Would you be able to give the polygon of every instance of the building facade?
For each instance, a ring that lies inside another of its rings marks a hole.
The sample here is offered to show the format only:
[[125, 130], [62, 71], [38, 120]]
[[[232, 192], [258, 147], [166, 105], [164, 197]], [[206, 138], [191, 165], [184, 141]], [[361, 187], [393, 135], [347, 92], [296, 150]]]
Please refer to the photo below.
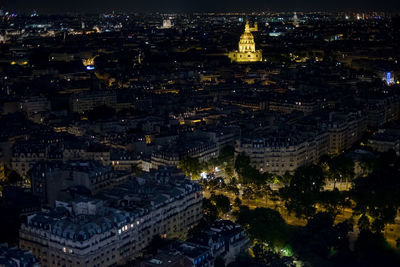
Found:
[[56, 208], [47, 212], [39, 212], [28, 217], [27, 222], [22, 225], [20, 231], [20, 247], [25, 250], [31, 250], [35, 256], [40, 259], [42, 266], [107, 266], [123, 263], [139, 255], [143, 249], [149, 244], [154, 236], [159, 235], [163, 237], [179, 236], [198, 223], [201, 218], [202, 195], [200, 186], [187, 180], [178, 182], [174, 180], [174, 185], [163, 184], [158, 186], [150, 185], [146, 187], [128, 183], [104, 193], [102, 199], [78, 199], [71, 202], [58, 202]]
[[329, 136], [326, 132], [321, 132], [307, 138], [303, 138], [299, 136], [289, 136], [281, 137], [277, 136], [263, 137], [243, 137], [237, 141], [235, 148], [236, 153], [240, 154], [243, 153], [249, 157], [251, 165], [261, 171], [279, 175], [283, 175], [287, 172], [292, 173], [300, 166], [318, 161], [319, 157], [327, 153], [328, 140]]

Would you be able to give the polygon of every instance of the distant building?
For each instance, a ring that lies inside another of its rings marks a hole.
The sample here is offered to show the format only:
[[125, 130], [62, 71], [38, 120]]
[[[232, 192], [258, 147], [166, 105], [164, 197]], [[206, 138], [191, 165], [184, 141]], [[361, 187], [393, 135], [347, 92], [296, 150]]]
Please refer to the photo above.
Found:
[[133, 167], [137, 167], [141, 169], [142, 169], [142, 162], [141, 158], [139, 154], [128, 151], [122, 150], [112, 150], [110, 154], [110, 156], [111, 164], [114, 170], [124, 170], [131, 171]]
[[368, 115], [368, 126], [374, 128], [378, 128], [388, 122], [398, 120], [400, 117], [400, 98], [397, 96], [388, 96], [386, 97], [382, 97], [362, 99], [363, 101], [368, 103], [366, 111]]
[[299, 20], [296, 12], [295, 11], [292, 19], [292, 24], [296, 27], [300, 26], [299, 25]]
[[50, 109], [50, 101], [46, 98], [37, 96], [35, 97], [31, 97], [23, 99], [20, 104], [21, 109], [29, 115], [42, 112], [49, 111]]
[[106, 106], [116, 108], [117, 104], [117, 96], [115, 91], [95, 91], [91, 92], [86, 92], [78, 94], [73, 94], [70, 98], [70, 109], [72, 113], [83, 113], [91, 110], [96, 107], [101, 106]]
[[255, 45], [254, 37], [252, 33], [253, 32], [258, 30], [257, 22], [256, 24], [255, 22], [254, 27], [250, 27], [249, 23], [250, 22], [246, 21], [244, 33], [241, 35], [238, 47], [239, 50], [232, 51], [228, 55], [232, 62], [245, 63], [262, 61], [262, 50], [256, 50]]
[[205, 137], [209, 138], [211, 141], [216, 143], [218, 150], [220, 150], [225, 147], [228, 146], [233, 146], [235, 145], [235, 141], [240, 135], [240, 128], [238, 127], [233, 126], [231, 127], [219, 127], [204, 129], [197, 132], [196, 133], [198, 136]]
[[368, 139], [367, 146], [378, 152], [386, 152], [390, 150], [394, 150], [397, 154], [400, 154], [400, 136], [386, 133], [379, 133], [374, 135]]
[[173, 23], [172, 23], [170, 18], [166, 19], [164, 19], [162, 24], [161, 29], [169, 29], [173, 27]]
[[320, 110], [321, 106], [316, 100], [312, 99], [304, 99], [300, 100], [299, 98], [298, 100], [283, 98], [285, 99], [273, 99], [269, 101], [269, 110], [272, 111], [280, 112], [285, 114], [289, 114], [295, 111], [298, 111], [303, 112], [304, 115], [309, 115], [316, 111]]

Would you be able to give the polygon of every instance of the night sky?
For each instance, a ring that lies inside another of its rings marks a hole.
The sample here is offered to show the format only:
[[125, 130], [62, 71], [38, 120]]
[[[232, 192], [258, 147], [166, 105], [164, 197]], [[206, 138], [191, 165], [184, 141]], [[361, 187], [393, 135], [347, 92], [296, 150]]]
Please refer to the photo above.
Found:
[[6, 9], [28, 12], [35, 9], [42, 13], [80, 12], [101, 12], [115, 10], [115, 11], [136, 12], [149, 11], [170, 12], [196, 12], [221, 11], [219, 12], [234, 11], [264, 11], [268, 10], [273, 11], [343, 11], [347, 10], [358, 11], [400, 11], [400, 0], [387, 0], [383, 1], [375, 0], [337, 0], [333, 1], [315, 0], [67, 0], [8, 0], [0, 1]]

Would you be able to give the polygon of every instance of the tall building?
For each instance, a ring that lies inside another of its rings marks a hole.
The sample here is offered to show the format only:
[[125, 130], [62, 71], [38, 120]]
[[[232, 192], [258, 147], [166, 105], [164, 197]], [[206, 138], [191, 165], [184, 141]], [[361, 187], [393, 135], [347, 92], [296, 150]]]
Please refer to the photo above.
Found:
[[294, 15], [292, 19], [292, 24], [296, 27], [300, 26], [299, 25], [299, 20], [296, 12], [294, 12]]
[[262, 50], [256, 50], [255, 45], [254, 37], [252, 33], [253, 32], [258, 30], [257, 22], [256, 24], [255, 22], [254, 27], [250, 27], [249, 21], [246, 21], [244, 33], [241, 35], [238, 47], [239, 50], [232, 51], [228, 55], [232, 62], [246, 63], [253, 62], [257, 62], [262, 61]]

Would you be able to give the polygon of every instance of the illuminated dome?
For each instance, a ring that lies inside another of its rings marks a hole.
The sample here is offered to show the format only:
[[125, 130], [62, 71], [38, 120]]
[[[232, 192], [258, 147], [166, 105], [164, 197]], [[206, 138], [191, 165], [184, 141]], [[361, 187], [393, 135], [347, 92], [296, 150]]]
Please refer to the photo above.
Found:
[[241, 35], [238, 47], [238, 50], [233, 51], [228, 54], [229, 58], [234, 62], [255, 62], [262, 61], [262, 51], [260, 50], [256, 50], [255, 45], [254, 37], [252, 33], [250, 32], [257, 31], [258, 29], [257, 23], [255, 23], [253, 28], [251, 28], [248, 21], [246, 21], [244, 33]]

